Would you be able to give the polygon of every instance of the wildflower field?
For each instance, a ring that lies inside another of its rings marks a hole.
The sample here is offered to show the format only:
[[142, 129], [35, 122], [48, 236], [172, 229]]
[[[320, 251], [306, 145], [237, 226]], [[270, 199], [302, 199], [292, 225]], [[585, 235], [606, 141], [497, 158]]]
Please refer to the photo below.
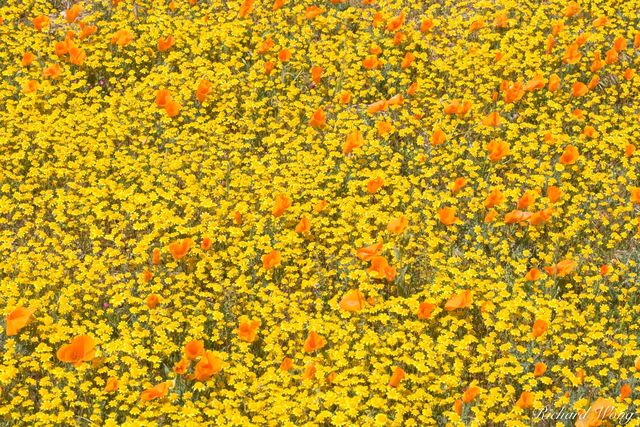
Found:
[[0, 11], [0, 426], [199, 426], [204, 425], [255, 426], [589, 426], [640, 425], [640, 151], [640, 5], [639, 1], [369, 0], [1, 0]]

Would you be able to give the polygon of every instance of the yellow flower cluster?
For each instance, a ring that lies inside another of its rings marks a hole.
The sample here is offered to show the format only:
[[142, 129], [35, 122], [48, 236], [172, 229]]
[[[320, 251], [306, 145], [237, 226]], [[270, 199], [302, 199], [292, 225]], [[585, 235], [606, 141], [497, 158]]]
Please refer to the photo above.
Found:
[[4, 0], [0, 5], [0, 405], [0, 425], [238, 425], [530, 426], [535, 424], [597, 426], [640, 408], [640, 153], [635, 150], [640, 138], [640, 5], [637, 1], [389, 0]]

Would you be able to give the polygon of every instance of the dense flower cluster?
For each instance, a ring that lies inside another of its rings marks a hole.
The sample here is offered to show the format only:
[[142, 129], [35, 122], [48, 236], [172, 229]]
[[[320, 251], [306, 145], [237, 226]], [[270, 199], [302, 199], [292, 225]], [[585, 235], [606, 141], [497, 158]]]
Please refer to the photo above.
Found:
[[531, 425], [542, 408], [573, 410], [584, 415], [570, 425], [597, 426], [603, 422], [599, 407], [632, 412], [640, 405], [639, 245], [640, 241], [640, 110], [640, 5], [637, 1], [325, 0], [4, 0], [0, 5], [0, 312], [0, 425]]

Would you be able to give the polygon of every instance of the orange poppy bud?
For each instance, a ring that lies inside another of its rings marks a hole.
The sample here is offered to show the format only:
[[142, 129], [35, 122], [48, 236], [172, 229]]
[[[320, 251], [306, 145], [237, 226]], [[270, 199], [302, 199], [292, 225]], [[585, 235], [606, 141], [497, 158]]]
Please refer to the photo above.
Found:
[[149, 309], [154, 309], [160, 302], [160, 298], [158, 295], [154, 294], [150, 294], [147, 298], [146, 300], [146, 304]]
[[394, 369], [388, 385], [391, 387], [397, 388], [400, 384], [400, 383], [405, 376], [405, 371], [401, 368], [396, 366]]
[[546, 320], [541, 319], [537, 319], [534, 323], [532, 329], [532, 333], [535, 338], [537, 338], [541, 336], [547, 331], [549, 324]]

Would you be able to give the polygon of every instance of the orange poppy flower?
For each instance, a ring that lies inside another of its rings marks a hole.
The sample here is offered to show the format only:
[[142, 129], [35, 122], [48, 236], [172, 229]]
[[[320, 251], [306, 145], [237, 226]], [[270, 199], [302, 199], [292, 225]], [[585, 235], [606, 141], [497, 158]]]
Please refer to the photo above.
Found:
[[6, 318], [6, 336], [15, 336], [19, 331], [27, 326], [31, 321], [33, 317], [33, 311], [27, 308], [23, 307], [18, 307], [8, 314]]
[[291, 205], [293, 201], [285, 194], [277, 194], [274, 199], [274, 205], [272, 209], [272, 214], [274, 217], [278, 217], [282, 216]]
[[534, 267], [529, 270], [525, 276], [525, 280], [530, 281], [534, 281], [538, 280], [541, 276], [541, 273], [539, 269]]
[[240, 321], [238, 329], [238, 335], [240, 340], [245, 341], [250, 343], [254, 342], [257, 338], [257, 334], [258, 330], [261, 325], [261, 320], [250, 320], [243, 316]]
[[280, 265], [281, 261], [281, 257], [280, 252], [276, 250], [272, 250], [271, 252], [262, 256], [263, 266], [264, 269], [269, 270]]
[[176, 363], [173, 368], [173, 372], [174, 372], [179, 375], [181, 375], [185, 374], [188, 369], [190, 365], [190, 360], [188, 359], [182, 359]]
[[292, 54], [291, 50], [285, 48], [281, 50], [280, 50], [278, 54], [278, 58], [282, 63], [287, 62], [291, 59], [292, 55]]
[[510, 148], [509, 144], [503, 141], [499, 140], [491, 140], [486, 147], [489, 154], [489, 158], [492, 162], [496, 162], [500, 160], [505, 157], [510, 155]]
[[85, 361], [91, 361], [95, 356], [96, 351], [94, 339], [90, 336], [86, 335], [82, 335], [74, 338], [69, 344], [64, 345], [58, 349], [56, 355], [59, 360], [63, 362], [71, 363], [76, 367], [80, 365]]
[[465, 290], [461, 292], [456, 294], [449, 298], [444, 307], [448, 311], [453, 311], [459, 309], [467, 308], [471, 307], [473, 302], [473, 298], [470, 290]]
[[212, 375], [216, 374], [222, 370], [222, 359], [218, 358], [212, 351], [206, 351], [195, 367], [194, 378], [198, 381], [207, 381]]
[[309, 20], [313, 19], [322, 14], [325, 12], [325, 9], [314, 5], [315, 6], [310, 6], [305, 9], [305, 13], [304, 17]]
[[160, 249], [156, 248], [152, 251], [152, 263], [153, 265], [157, 265], [160, 263], [161, 257], [161, 253]]
[[36, 29], [36, 30], [41, 31], [46, 27], [49, 26], [50, 21], [48, 17], [44, 15], [39, 16], [32, 19], [32, 23]]
[[483, 117], [482, 123], [483, 125], [492, 127], [496, 127], [500, 125], [500, 116], [498, 112], [493, 112], [489, 114], [484, 118]]
[[371, 264], [367, 271], [373, 278], [378, 279], [385, 279], [390, 282], [394, 280], [396, 275], [396, 269], [388, 264], [388, 262], [385, 257], [379, 256], [375, 256], [371, 258]]
[[361, 260], [366, 261], [370, 261], [374, 257], [380, 254], [382, 247], [382, 243], [377, 243], [370, 246], [364, 247], [357, 250], [357, 257]]
[[403, 215], [393, 219], [388, 223], [387, 228], [388, 231], [395, 234], [400, 234], [404, 232], [408, 226], [408, 219]]
[[523, 391], [520, 396], [517, 402], [516, 401], [516, 406], [522, 409], [527, 409], [532, 408], [535, 400], [535, 396], [532, 392], [528, 391]]
[[449, 207], [445, 207], [438, 210], [438, 216], [441, 223], [447, 226], [452, 225], [459, 221], [459, 218], [455, 216], [456, 208]]
[[203, 341], [198, 340], [192, 340], [185, 344], [184, 351], [185, 356], [188, 360], [192, 360], [203, 355], [205, 350]]
[[72, 47], [69, 51], [69, 60], [72, 64], [77, 65], [82, 65], [84, 61], [86, 58], [86, 54], [84, 50], [76, 47]]
[[348, 91], [344, 91], [340, 93], [339, 98], [339, 102], [342, 104], [347, 104], [350, 102], [351, 98], [351, 93]]
[[535, 364], [534, 369], [534, 377], [538, 377], [544, 375], [547, 369], [547, 365], [545, 363], [539, 362]]
[[607, 399], [599, 398], [594, 402], [590, 404], [588, 412], [579, 414], [574, 427], [592, 427], [601, 426], [606, 419], [610, 417], [612, 408], [614, 408], [614, 403]]
[[304, 218], [301, 218], [298, 224], [296, 225], [295, 230], [298, 233], [306, 233], [310, 231], [311, 224], [310, 220], [306, 217], [302, 217]]
[[250, 14], [251, 10], [252, 7], [255, 0], [244, 0], [242, 4], [241, 5], [238, 15], [240, 18], [244, 18], [248, 16]]
[[459, 416], [461, 416], [463, 411], [463, 402], [461, 399], [457, 399], [454, 403], [454, 409], [455, 413]]
[[405, 372], [401, 367], [395, 366], [388, 385], [391, 387], [396, 388], [399, 386], [402, 380], [405, 376]]
[[505, 215], [504, 220], [505, 224], [514, 224], [523, 222], [528, 220], [532, 215], [530, 212], [526, 212], [519, 210], [513, 210]]
[[547, 189], [547, 197], [551, 203], [556, 203], [562, 196], [562, 192], [558, 187], [554, 186], [549, 186]]
[[207, 96], [212, 92], [212, 83], [205, 79], [202, 79], [199, 83], [198, 87], [196, 90], [196, 97], [199, 102], [202, 103], [206, 100]]
[[319, 213], [323, 211], [327, 207], [328, 203], [326, 200], [323, 199], [319, 201], [318, 202], [313, 208], [314, 212]]
[[347, 154], [351, 153], [354, 149], [358, 148], [364, 144], [364, 139], [360, 131], [353, 131], [347, 136], [342, 148], [343, 154]]
[[420, 30], [423, 33], [429, 31], [434, 28], [434, 23], [433, 19], [429, 18], [426, 18], [421, 21]]
[[375, 194], [384, 184], [384, 179], [378, 176], [369, 180], [367, 184], [367, 191], [371, 194]]
[[490, 223], [494, 221], [497, 216], [497, 211], [494, 209], [490, 209], [486, 215], [484, 219], [485, 224], [486, 223]]
[[387, 31], [392, 32], [396, 31], [403, 25], [405, 20], [405, 15], [402, 11], [399, 15], [392, 18], [388, 21], [387, 26]]
[[264, 73], [269, 76], [275, 67], [275, 65], [273, 61], [268, 61], [264, 63]]
[[186, 238], [181, 241], [172, 242], [169, 246], [169, 250], [175, 260], [178, 260], [186, 256], [189, 251], [193, 246], [194, 242], [191, 238]]
[[173, 99], [169, 99], [165, 107], [165, 111], [166, 111], [168, 117], [174, 117], [178, 115], [179, 115], [181, 109], [181, 105]]
[[387, 110], [388, 104], [387, 100], [380, 100], [369, 105], [367, 109], [368, 114], [373, 114]]
[[200, 245], [202, 250], [206, 251], [210, 249], [212, 245], [213, 242], [211, 238], [207, 237], [203, 237], [203, 238]]
[[324, 70], [321, 66], [315, 66], [311, 68], [311, 73], [312, 81], [317, 84], [319, 84], [321, 80]]
[[169, 389], [172, 384], [171, 380], [157, 384], [156, 386], [147, 389], [142, 392], [140, 398], [143, 401], [149, 401], [165, 397], [168, 393]]
[[76, 3], [71, 8], [67, 9], [65, 13], [65, 17], [67, 22], [70, 23], [74, 22], [79, 15], [82, 11], [82, 9], [81, 5]]
[[344, 296], [339, 303], [339, 307], [343, 310], [349, 312], [357, 312], [361, 310], [365, 307], [365, 299], [363, 294], [357, 289], [353, 289]]
[[35, 56], [32, 52], [25, 52], [23, 55], [21, 62], [21, 65], [24, 67], [28, 66], [34, 61], [36, 57]]
[[534, 213], [529, 217], [529, 223], [534, 226], [537, 226], [546, 222], [551, 218], [553, 211], [553, 209], [554, 208], [550, 207]]
[[560, 163], [564, 165], [570, 165], [575, 163], [579, 157], [579, 153], [577, 147], [576, 147], [572, 145], [568, 145], [565, 149], [559, 160]]
[[53, 64], [43, 70], [43, 77], [46, 78], [50, 78], [53, 80], [57, 80], [60, 76], [62, 72], [61, 67], [57, 64]]
[[312, 330], [309, 333], [304, 343], [303, 350], [308, 353], [314, 352], [322, 348], [326, 345], [326, 340], [320, 335], [316, 332]]
[[291, 370], [293, 367], [293, 361], [291, 358], [287, 357], [285, 357], [280, 366], [280, 370], [285, 371], [285, 372]]
[[405, 69], [411, 66], [411, 65], [415, 59], [415, 55], [413, 53], [409, 52], [407, 52], [404, 57], [401, 63], [401, 68]]
[[523, 87], [524, 91], [529, 92], [538, 90], [544, 88], [545, 84], [544, 77], [540, 74], [538, 73], [530, 80]]
[[493, 189], [487, 197], [484, 202], [484, 206], [488, 208], [492, 208], [502, 203], [505, 199], [505, 197], [502, 192], [498, 189]]
[[109, 377], [106, 382], [104, 389], [105, 392], [111, 392], [116, 391], [119, 387], [119, 382], [117, 378], [113, 377]]
[[312, 361], [307, 364], [303, 372], [302, 376], [302, 380], [313, 379], [314, 379], [317, 371], [317, 369], [315, 364], [316, 363]]
[[145, 269], [142, 274], [143, 280], [146, 284], [147, 283], [151, 281], [153, 277], [153, 273], [147, 269]]
[[569, 18], [574, 16], [580, 13], [581, 9], [577, 2], [573, 1], [570, 1], [566, 7], [564, 11], [564, 16]]
[[431, 146], [435, 146], [443, 144], [446, 140], [447, 136], [441, 129], [437, 128], [436, 128], [433, 133], [430, 139]]
[[537, 197], [538, 197], [538, 193], [536, 191], [532, 190], [527, 190], [521, 197], [518, 201], [517, 204], [517, 208], [520, 209], [525, 209], [534, 203]]
[[626, 399], [631, 396], [633, 390], [629, 384], [626, 383], [622, 385], [620, 389], [620, 393], [619, 398], [622, 400]]
[[549, 324], [546, 320], [541, 319], [537, 319], [534, 323], [532, 329], [532, 333], [535, 339], [541, 336], [548, 330]]
[[631, 193], [630, 200], [633, 204], [640, 204], [640, 187], [631, 187], [630, 192]]
[[310, 126], [316, 128], [322, 128], [326, 126], [326, 115], [323, 109], [320, 107], [314, 111], [310, 120], [309, 123]]
[[83, 22], [79, 22], [79, 24], [81, 31], [79, 37], [80, 40], [83, 40], [87, 38], [93, 34], [97, 32], [97, 26], [93, 25], [87, 25]]
[[261, 44], [258, 48], [257, 51], [258, 54], [264, 54], [270, 50], [271, 48], [275, 46], [275, 42], [273, 41], [271, 37], [267, 37]]
[[130, 31], [125, 29], [121, 29], [114, 33], [111, 39], [111, 43], [119, 46], [120, 47], [124, 47], [128, 45], [133, 41], [134, 37], [133, 33]]
[[467, 404], [471, 403], [483, 390], [479, 387], [474, 382], [467, 388], [463, 394], [462, 399], [463, 402]]
[[38, 88], [38, 82], [34, 80], [28, 80], [22, 87], [22, 91], [24, 94], [28, 94], [36, 92]]
[[559, 88], [561, 81], [560, 77], [558, 75], [554, 74], [549, 78], [548, 89], [550, 92], [554, 92]]
[[573, 84], [572, 89], [572, 93], [571, 93], [573, 97], [581, 97], [585, 95], [589, 90], [589, 88], [583, 83], [578, 81]]
[[460, 177], [454, 181], [451, 187], [451, 192], [456, 193], [466, 186], [467, 182], [466, 178]]
[[169, 90], [165, 89], [159, 89], [156, 94], [156, 98], [155, 102], [157, 106], [161, 108], [165, 108], [168, 102], [171, 98], [171, 95]]
[[567, 275], [573, 271], [577, 265], [577, 262], [567, 259], [568, 260], [563, 260], [556, 264], [557, 265], [549, 266], [544, 268], [546, 272], [550, 275], [554, 276], [563, 277]]
[[158, 306], [160, 302], [160, 297], [156, 294], [151, 294], [147, 297], [146, 302], [146, 304], [149, 309], [152, 309]]
[[427, 302], [423, 302], [419, 304], [419, 306], [417, 315], [419, 319], [421, 319], [426, 320], [430, 318], [437, 305], [432, 303]]
[[403, 94], [397, 94], [387, 100], [387, 105], [390, 106], [400, 105], [403, 103], [404, 99], [402, 95]]

